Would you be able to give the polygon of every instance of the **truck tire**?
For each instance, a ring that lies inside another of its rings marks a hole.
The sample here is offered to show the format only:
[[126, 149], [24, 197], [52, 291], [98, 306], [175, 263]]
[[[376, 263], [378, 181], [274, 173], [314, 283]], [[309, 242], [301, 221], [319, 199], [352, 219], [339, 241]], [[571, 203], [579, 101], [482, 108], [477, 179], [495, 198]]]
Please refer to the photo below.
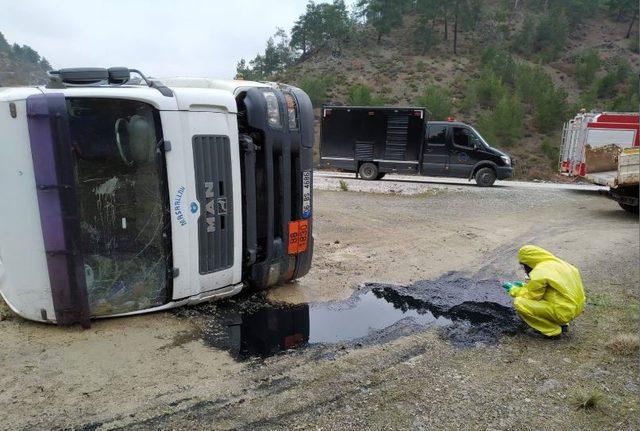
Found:
[[626, 211], [635, 214], [639, 214], [639, 206], [637, 205], [632, 205], [626, 204], [619, 202], [620, 207]]
[[378, 167], [374, 163], [366, 162], [360, 166], [359, 170], [359, 174], [362, 179], [369, 180], [376, 180], [378, 176], [379, 172], [378, 171]]
[[379, 180], [385, 177], [386, 173], [379, 173], [376, 178], [378, 180]]
[[487, 167], [483, 167], [478, 170], [475, 175], [475, 181], [479, 187], [491, 187], [494, 183], [496, 179], [496, 174], [493, 168]]

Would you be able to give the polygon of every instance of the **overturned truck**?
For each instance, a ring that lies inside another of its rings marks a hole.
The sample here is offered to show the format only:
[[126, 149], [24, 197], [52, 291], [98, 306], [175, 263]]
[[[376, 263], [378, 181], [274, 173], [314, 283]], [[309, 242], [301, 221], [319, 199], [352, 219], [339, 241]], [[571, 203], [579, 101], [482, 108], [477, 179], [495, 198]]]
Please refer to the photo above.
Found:
[[261, 289], [301, 277], [309, 271], [312, 257], [312, 171], [313, 113], [309, 97], [301, 90], [290, 86], [242, 81], [176, 78], [160, 82], [128, 68], [63, 69], [51, 73], [51, 83], [45, 87], [0, 88], [0, 201], [4, 202], [0, 218], [0, 294], [13, 311], [28, 319], [65, 325], [78, 323], [88, 328], [91, 318], [134, 314], [165, 309], [233, 295], [245, 287]]

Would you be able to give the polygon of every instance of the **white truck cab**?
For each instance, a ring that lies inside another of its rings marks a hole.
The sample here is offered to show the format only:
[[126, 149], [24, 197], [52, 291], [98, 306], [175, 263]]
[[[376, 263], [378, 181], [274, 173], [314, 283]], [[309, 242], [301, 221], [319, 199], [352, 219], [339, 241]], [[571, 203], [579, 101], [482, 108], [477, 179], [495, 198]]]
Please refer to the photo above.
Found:
[[[0, 293], [11, 309], [27, 319], [66, 325], [79, 323], [87, 328], [91, 318], [143, 313], [234, 295], [245, 287], [264, 288], [303, 276], [310, 268], [313, 247], [311, 202], [313, 114], [308, 96], [297, 88], [264, 83], [185, 78], [150, 80], [137, 71], [124, 68], [82, 69], [52, 71], [52, 83], [46, 87], [0, 88], [0, 198], [4, 209], [0, 214]], [[130, 73], [138, 73], [142, 79], [136, 85]]]

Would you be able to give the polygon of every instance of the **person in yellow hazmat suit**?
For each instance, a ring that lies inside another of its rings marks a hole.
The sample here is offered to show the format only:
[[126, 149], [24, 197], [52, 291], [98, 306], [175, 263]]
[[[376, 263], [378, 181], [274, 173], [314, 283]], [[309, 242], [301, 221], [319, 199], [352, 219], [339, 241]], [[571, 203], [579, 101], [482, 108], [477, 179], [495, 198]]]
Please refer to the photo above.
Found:
[[583, 310], [586, 299], [580, 273], [576, 267], [558, 258], [551, 253], [539, 247], [532, 245], [525, 245], [518, 251], [518, 258], [529, 278], [528, 282], [504, 283], [503, 287], [514, 299], [514, 306], [519, 316], [531, 327], [539, 331], [546, 336], [555, 337], [566, 331], [568, 323], [580, 315]]

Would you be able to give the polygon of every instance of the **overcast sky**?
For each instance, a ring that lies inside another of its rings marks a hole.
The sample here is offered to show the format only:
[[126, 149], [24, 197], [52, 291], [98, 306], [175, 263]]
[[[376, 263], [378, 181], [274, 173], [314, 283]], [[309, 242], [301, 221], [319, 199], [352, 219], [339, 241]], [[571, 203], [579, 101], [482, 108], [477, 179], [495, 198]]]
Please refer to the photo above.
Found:
[[266, 41], [280, 26], [289, 31], [294, 22], [304, 11], [307, 0], [53, 0], [0, 0], [0, 30], [9, 42], [29, 45], [49, 60], [54, 68], [81, 66], [124, 66], [136, 68], [151, 76], [203, 76], [225, 78], [233, 78], [237, 61], [243, 57], [248, 60], [264, 49]]

